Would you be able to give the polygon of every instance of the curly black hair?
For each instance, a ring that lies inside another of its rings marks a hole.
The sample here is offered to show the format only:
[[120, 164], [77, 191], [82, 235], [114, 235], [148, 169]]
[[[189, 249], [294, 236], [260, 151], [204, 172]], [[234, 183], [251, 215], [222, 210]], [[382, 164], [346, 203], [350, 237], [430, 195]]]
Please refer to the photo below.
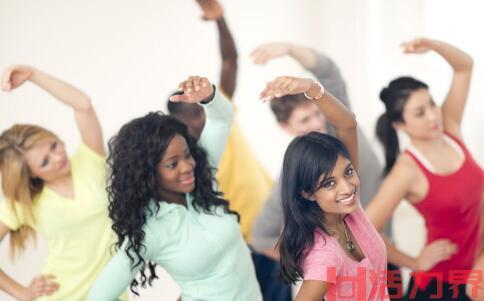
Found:
[[[215, 214], [214, 207], [222, 206], [225, 212], [236, 215], [239, 221], [239, 215], [229, 209], [228, 201], [222, 198], [222, 193], [215, 190], [213, 184], [215, 180], [214, 175], [214, 169], [210, 167], [206, 152], [188, 132], [187, 126], [175, 118], [159, 112], [151, 112], [143, 117], [135, 119], [124, 125], [116, 136], [109, 140], [109, 155], [107, 160], [109, 168], [108, 179], [109, 217], [113, 220], [112, 228], [117, 235], [118, 241], [114, 244], [118, 250], [125, 244], [124, 249], [130, 260], [132, 269], [141, 266], [140, 282], [134, 279], [130, 286], [131, 291], [138, 295], [136, 287], [141, 283], [144, 288], [147, 282], [150, 286], [153, 280], [158, 278], [155, 272], [155, 262], [145, 262], [141, 255], [142, 250], [147, 248], [143, 243], [145, 235], [143, 227], [149, 217], [157, 213], [160, 208], [159, 203], [167, 200], [162, 200], [159, 193], [159, 187], [160, 179], [157, 167], [170, 143], [177, 134], [185, 138], [191, 154], [196, 162], [195, 173], [195, 187], [192, 193], [194, 210]], [[150, 204], [154, 201], [155, 205], [154, 211], [150, 209]], [[147, 266], [149, 270], [149, 279], [144, 271]]]

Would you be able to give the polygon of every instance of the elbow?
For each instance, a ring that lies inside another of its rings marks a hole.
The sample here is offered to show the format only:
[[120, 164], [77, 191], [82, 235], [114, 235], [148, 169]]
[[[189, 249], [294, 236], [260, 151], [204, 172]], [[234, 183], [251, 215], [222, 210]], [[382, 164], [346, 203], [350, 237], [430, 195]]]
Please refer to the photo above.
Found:
[[352, 112], [351, 111], [347, 119], [346, 117], [343, 123], [342, 121], [338, 126], [339, 129], [341, 130], [350, 131], [348, 130], [354, 131], [352, 130], [356, 131], [358, 126], [355, 114]]
[[472, 70], [474, 66], [474, 60], [472, 56], [468, 55], [466, 66], [468, 70]]
[[79, 103], [75, 108], [76, 111], [81, 112], [89, 112], [93, 110], [93, 108], [91, 100], [89, 97], [85, 96]]
[[455, 72], [460, 72], [465, 73], [463, 72], [470, 73], [471, 73], [473, 69], [474, 65], [474, 59], [469, 54], [465, 54], [465, 57], [459, 65], [455, 68]]

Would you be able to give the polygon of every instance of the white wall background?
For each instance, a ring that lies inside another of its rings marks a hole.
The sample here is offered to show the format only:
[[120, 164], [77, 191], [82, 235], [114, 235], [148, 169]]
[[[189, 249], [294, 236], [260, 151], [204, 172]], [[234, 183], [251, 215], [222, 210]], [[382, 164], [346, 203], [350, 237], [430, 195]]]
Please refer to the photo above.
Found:
[[[289, 41], [314, 47], [332, 56], [339, 65], [347, 81], [352, 103], [360, 124], [372, 139], [375, 121], [384, 108], [377, 99], [380, 88], [397, 75], [411, 74], [429, 83], [435, 99], [439, 102], [446, 94], [451, 72], [442, 59], [433, 54], [422, 56], [403, 56], [398, 46], [403, 40], [424, 35], [454, 43], [469, 52], [475, 58], [475, 72], [463, 126], [464, 138], [478, 161], [484, 164], [483, 111], [484, 47], [479, 30], [484, 28], [484, 20], [480, 14], [484, 7], [479, 1], [422, 0], [339, 0], [301, 1], [279, 0], [224, 0], [225, 15], [237, 43], [240, 58], [238, 84], [234, 100], [238, 108], [238, 118], [258, 157], [273, 176], [278, 174], [283, 153], [289, 138], [279, 131], [267, 106], [256, 99], [265, 82], [279, 75], [304, 75], [304, 71], [290, 59], [279, 59], [265, 67], [253, 66], [248, 54], [261, 43], [272, 41]], [[76, 85], [91, 96], [103, 126], [106, 140], [113, 135], [122, 124], [151, 110], [165, 109], [165, 97], [188, 75], [204, 75], [217, 83], [220, 64], [215, 25], [201, 21], [199, 8], [190, 0], [91, 1], [53, 0], [34, 1], [18, 0], [0, 0], [0, 71], [14, 63], [33, 65]], [[17, 123], [34, 123], [53, 130], [66, 142], [71, 151], [80, 140], [70, 111], [33, 85], [27, 84], [10, 95], [0, 93], [0, 132]], [[5, 240], [0, 246], [0, 267], [25, 285], [39, 272], [45, 252], [42, 241], [14, 264], [8, 259], [7, 244]], [[395, 222], [398, 244], [415, 255], [423, 242], [424, 232], [421, 219], [409, 206], [400, 206]], [[175, 300], [178, 293], [176, 285], [166, 276], [136, 300]], [[1, 292], [0, 300], [13, 300]], [[409, 233], [422, 233], [417, 238]]]

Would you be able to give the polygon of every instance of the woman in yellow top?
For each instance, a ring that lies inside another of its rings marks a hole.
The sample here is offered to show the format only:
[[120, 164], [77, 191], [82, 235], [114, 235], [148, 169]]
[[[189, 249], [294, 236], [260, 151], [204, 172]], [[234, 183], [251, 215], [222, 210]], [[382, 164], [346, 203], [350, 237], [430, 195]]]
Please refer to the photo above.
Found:
[[2, 79], [2, 91], [10, 92], [27, 81], [34, 83], [74, 110], [75, 119], [83, 142], [72, 157], [68, 159], [64, 144], [55, 134], [38, 126], [15, 124], [0, 135], [0, 170], [5, 201], [0, 201], [0, 241], [10, 232], [11, 251], [22, 251], [28, 238], [39, 233], [47, 243], [47, 257], [40, 276], [34, 278], [28, 286], [23, 286], [7, 275], [0, 268], [0, 289], [19, 300], [85, 300], [88, 291], [96, 277], [110, 259], [110, 247], [115, 241], [107, 211], [108, 202], [105, 187], [105, 154], [101, 128], [88, 96], [74, 87], [36, 69], [26, 66], [13, 66], [6, 70]]

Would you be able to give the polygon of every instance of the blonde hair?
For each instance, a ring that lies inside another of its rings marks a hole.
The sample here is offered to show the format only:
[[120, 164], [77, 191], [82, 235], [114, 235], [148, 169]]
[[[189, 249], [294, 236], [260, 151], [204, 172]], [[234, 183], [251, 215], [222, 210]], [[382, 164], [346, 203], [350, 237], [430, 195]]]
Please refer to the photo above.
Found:
[[25, 152], [30, 149], [41, 141], [49, 138], [58, 140], [57, 136], [51, 132], [43, 128], [32, 125], [14, 125], [0, 135], [0, 173], [2, 181], [2, 189], [8, 204], [19, 222], [23, 220], [23, 224], [19, 229], [10, 231], [10, 247], [11, 255], [14, 256], [17, 251], [24, 251], [26, 242], [30, 238], [35, 239], [35, 232], [31, 227], [35, 222], [35, 218], [33, 212], [33, 201], [35, 197], [43, 188], [43, 181], [38, 178], [34, 178], [31, 173], [24, 156]]

